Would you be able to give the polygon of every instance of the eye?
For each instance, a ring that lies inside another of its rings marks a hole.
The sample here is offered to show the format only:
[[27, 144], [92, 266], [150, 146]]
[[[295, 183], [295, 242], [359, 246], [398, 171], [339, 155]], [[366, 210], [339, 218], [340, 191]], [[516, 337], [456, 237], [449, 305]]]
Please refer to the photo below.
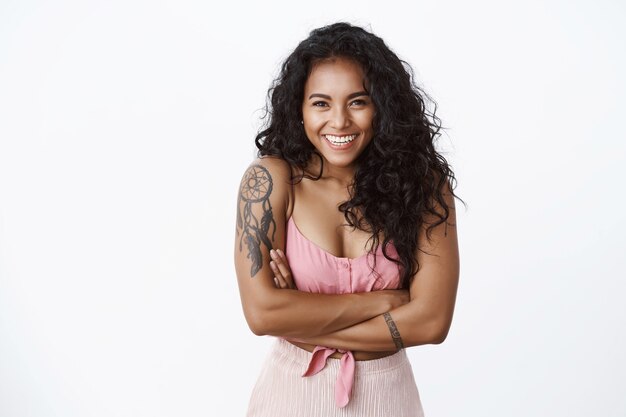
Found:
[[368, 104], [367, 101], [360, 99], [358, 99], [353, 101], [349, 104], [352, 106], [364, 106]]
[[323, 101], [315, 101], [317, 102], [313, 102], [312, 105], [318, 107], [323, 107], [327, 106], [327, 103]]

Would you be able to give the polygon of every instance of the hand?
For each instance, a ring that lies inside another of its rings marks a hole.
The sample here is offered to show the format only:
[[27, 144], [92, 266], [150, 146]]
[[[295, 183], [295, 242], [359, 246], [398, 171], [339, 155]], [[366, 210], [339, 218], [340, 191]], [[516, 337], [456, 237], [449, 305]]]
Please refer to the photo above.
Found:
[[270, 266], [275, 275], [274, 280], [276, 287], [282, 289], [297, 289], [294, 283], [289, 265], [286, 257], [282, 250], [272, 250], [270, 251], [270, 255], [272, 259], [270, 262]]

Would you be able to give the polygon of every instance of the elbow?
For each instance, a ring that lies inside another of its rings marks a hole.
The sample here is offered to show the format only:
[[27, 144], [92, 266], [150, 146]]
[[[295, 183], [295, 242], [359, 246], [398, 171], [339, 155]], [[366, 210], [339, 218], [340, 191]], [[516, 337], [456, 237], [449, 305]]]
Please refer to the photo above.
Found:
[[451, 323], [448, 321], [443, 322], [439, 321], [432, 325], [429, 337], [429, 344], [442, 344], [446, 339], [448, 335]]
[[248, 325], [253, 334], [257, 336], [263, 336], [267, 335], [267, 332], [264, 326], [260, 323], [256, 322], [248, 321]]
[[413, 331], [408, 334], [404, 342], [408, 342], [409, 346], [414, 346], [431, 344], [436, 345], [443, 343], [446, 339], [450, 328], [450, 322], [439, 317], [432, 317], [424, 318], [414, 323], [412, 327]]
[[[275, 336], [283, 335], [285, 331], [285, 319], [288, 315], [284, 312], [285, 299], [276, 295], [261, 297], [255, 300], [245, 304], [244, 313], [248, 326], [253, 333], [258, 336], [264, 336], [268, 335]], [[285, 292], [288, 290], [276, 290]]]
[[268, 321], [265, 314], [263, 314], [263, 311], [259, 309], [252, 309], [244, 312], [248, 326], [252, 332], [252, 333], [258, 336], [264, 336], [269, 334], [270, 332], [268, 325]]
[[258, 305], [256, 308], [252, 308], [245, 312], [245, 315], [248, 326], [253, 333], [258, 336], [278, 336], [284, 334], [284, 320], [281, 320], [283, 316], [279, 310], [269, 305]]
[[430, 344], [441, 344], [446, 340], [448, 333], [448, 329], [442, 329], [432, 335], [431, 338]]
[[244, 316], [249, 328], [254, 335], [261, 336], [270, 335], [275, 321], [272, 317], [279, 317], [275, 313], [278, 309], [275, 301], [277, 297], [273, 294], [257, 292], [256, 296], [244, 299], [242, 303]]

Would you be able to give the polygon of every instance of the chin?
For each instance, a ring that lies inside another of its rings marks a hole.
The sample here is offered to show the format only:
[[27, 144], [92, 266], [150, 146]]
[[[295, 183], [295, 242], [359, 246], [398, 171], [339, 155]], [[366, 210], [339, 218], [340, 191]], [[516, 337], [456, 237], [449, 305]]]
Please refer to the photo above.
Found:
[[324, 153], [322, 153], [322, 157], [323, 156], [326, 162], [334, 167], [341, 168], [347, 168], [353, 166], [358, 158], [358, 155], [353, 157], [341, 156]]

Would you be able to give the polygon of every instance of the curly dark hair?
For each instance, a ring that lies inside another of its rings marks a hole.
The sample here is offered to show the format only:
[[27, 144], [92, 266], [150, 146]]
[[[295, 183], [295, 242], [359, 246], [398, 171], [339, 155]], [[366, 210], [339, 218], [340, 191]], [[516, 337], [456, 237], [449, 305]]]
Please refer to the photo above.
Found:
[[[340, 22], [313, 30], [284, 61], [279, 74], [269, 91], [264, 117], [266, 123], [255, 139], [259, 157], [267, 155], [277, 156], [301, 170], [301, 174], [291, 179], [294, 184], [306, 177], [313, 180], [320, 179], [323, 171], [323, 159], [308, 139], [301, 124], [305, 84], [314, 63], [331, 58], [347, 58], [355, 61], [363, 68], [368, 84], [369, 93], [376, 110], [373, 122], [373, 139], [358, 158], [354, 179], [349, 187], [350, 199], [339, 205], [349, 225], [371, 233], [369, 251], [375, 251], [379, 244], [379, 232], [385, 236], [382, 245], [384, 257], [400, 265], [402, 288], [408, 288], [412, 277], [420, 268], [415, 254], [418, 249], [418, 235], [427, 215], [434, 215], [438, 220], [429, 224], [426, 235], [429, 240], [433, 228], [448, 220], [450, 209], [443, 197], [444, 186], [447, 182], [454, 198], [455, 176], [445, 158], [435, 150], [434, 142], [440, 136], [441, 122], [435, 115], [436, 105], [415, 83], [412, 67], [388, 48], [382, 39], [360, 27]], [[319, 175], [314, 177], [304, 173], [312, 154], [318, 154], [322, 164]], [[391, 258], [386, 249], [391, 240], [400, 259]], [[428, 112], [425, 99], [434, 104], [434, 111]], [[436, 210], [438, 204], [444, 214]]]

